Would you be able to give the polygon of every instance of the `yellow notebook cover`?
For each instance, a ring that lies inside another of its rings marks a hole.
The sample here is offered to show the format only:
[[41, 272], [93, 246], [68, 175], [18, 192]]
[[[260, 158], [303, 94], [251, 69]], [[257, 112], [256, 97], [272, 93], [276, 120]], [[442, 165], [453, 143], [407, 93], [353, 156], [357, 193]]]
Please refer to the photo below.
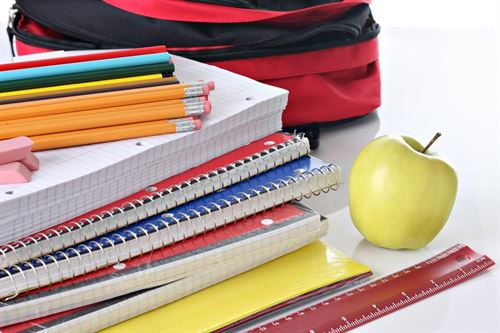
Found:
[[339, 251], [326, 245], [319, 240], [296, 251], [244, 273], [154, 310], [101, 331], [106, 333], [141, 332], [209, 332], [226, 326], [248, 316], [285, 301], [323, 287], [370, 272], [369, 268], [356, 262]]

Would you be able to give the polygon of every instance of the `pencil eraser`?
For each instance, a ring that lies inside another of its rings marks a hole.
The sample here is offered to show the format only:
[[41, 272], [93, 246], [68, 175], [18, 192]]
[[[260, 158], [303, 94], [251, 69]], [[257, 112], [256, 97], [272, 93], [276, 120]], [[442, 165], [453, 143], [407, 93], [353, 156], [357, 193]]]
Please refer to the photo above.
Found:
[[205, 101], [204, 104], [204, 112], [205, 114], [209, 114], [211, 111], [211, 102], [209, 101]]
[[39, 169], [39, 161], [37, 157], [31, 152], [30, 152], [26, 158], [20, 161], [22, 163], [31, 171], [35, 171]]
[[0, 141], [0, 164], [3, 164], [11, 162], [18, 161], [25, 159], [31, 151], [33, 143], [29, 138], [24, 136], [21, 136], [10, 139]]
[[0, 165], [0, 185], [12, 184], [25, 183], [30, 182], [32, 174], [30, 170], [21, 162], [11, 162], [6, 164]]
[[205, 96], [200, 96], [199, 99], [200, 102], [206, 102], [207, 101], [207, 97]]
[[213, 81], [208, 81], [207, 84], [210, 90], [214, 90], [215, 88], [215, 82]]
[[202, 126], [201, 121], [200, 119], [196, 119], [194, 120], [195, 126], [195, 128], [196, 130], [201, 129]]
[[203, 95], [208, 96], [210, 92], [210, 89], [208, 85], [205, 85], [202, 87], [203, 91]]

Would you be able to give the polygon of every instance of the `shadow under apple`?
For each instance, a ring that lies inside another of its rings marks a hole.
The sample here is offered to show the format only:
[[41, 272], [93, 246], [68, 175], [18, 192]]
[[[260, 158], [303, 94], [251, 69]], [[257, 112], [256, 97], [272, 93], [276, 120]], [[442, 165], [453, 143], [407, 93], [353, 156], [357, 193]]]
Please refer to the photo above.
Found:
[[320, 145], [318, 149], [312, 151], [312, 155], [327, 162], [335, 163], [342, 169], [344, 177], [344, 182], [337, 191], [321, 195], [310, 200], [304, 202], [324, 215], [328, 215], [348, 206], [348, 179], [351, 167], [356, 157], [364, 146], [376, 137], [380, 127], [380, 120], [376, 111], [363, 117], [347, 123], [321, 128]]
[[365, 239], [362, 239], [357, 245], [352, 254], [352, 258], [357, 261], [372, 268], [375, 277], [380, 277], [379, 272], [395, 272], [424, 260], [434, 255], [425, 247], [417, 250], [395, 250], [382, 248], [374, 245]]

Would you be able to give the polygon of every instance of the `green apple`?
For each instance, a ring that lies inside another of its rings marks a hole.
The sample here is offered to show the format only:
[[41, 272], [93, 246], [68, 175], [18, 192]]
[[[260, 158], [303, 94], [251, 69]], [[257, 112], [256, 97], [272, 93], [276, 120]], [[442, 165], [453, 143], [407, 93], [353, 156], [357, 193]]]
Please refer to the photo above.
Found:
[[425, 246], [438, 234], [445, 224], [451, 212], [457, 193], [457, 176], [455, 170], [443, 156], [426, 150], [439, 135], [439, 132], [426, 148], [414, 139], [406, 136], [388, 135], [375, 139], [365, 146], [355, 160], [349, 178], [349, 204], [352, 221], [356, 227], [368, 241], [378, 246], [393, 249], [417, 249]]

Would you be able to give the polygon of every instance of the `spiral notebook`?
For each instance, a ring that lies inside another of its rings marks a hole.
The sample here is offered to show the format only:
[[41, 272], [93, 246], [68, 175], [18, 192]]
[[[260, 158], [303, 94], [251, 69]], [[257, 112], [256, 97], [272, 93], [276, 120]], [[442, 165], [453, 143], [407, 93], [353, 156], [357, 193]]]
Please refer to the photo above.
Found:
[[[328, 223], [315, 212], [305, 206], [286, 204], [227, 226], [181, 242], [154, 251], [149, 255], [144, 255], [96, 272], [42, 289], [38, 292], [24, 295], [0, 304], [0, 327], [73, 309], [138, 291], [161, 286], [162, 290], [161, 297], [142, 301], [151, 309], [171, 301], [285, 254], [318, 239], [326, 233]], [[113, 321], [114, 316], [108, 318]]]
[[136, 315], [136, 317], [106, 329], [102, 332], [156, 332], [161, 333], [225, 331], [234, 326], [309, 298], [315, 295], [338, 290], [343, 287], [355, 284], [371, 274], [369, 268], [349, 258], [336, 249], [328, 247], [320, 241], [316, 241], [299, 249], [244, 273], [146, 313], [140, 314], [150, 309], [150, 300], [155, 300], [162, 297], [169, 286], [164, 286], [140, 291], [84, 307], [42, 318], [2, 328], [4, 333], [23, 332], [23, 333], [47, 330], [54, 332], [71, 332], [96, 331]]
[[48, 254], [107, 233], [116, 229], [160, 213], [177, 206], [244, 180], [278, 166], [306, 155], [310, 152], [307, 139], [301, 135], [294, 136], [283, 133], [275, 133], [212, 160], [197, 167], [152, 185], [141, 191], [69, 221], [28, 237], [0, 247], [0, 269], [25, 261]]
[[201, 80], [215, 80], [217, 87], [209, 96], [214, 110], [204, 118], [203, 129], [193, 132], [158, 136], [40, 152], [36, 154], [41, 164], [40, 170], [35, 173], [30, 184], [0, 185], [0, 244], [4, 244], [57, 224], [134, 193], [152, 184], [179, 173], [281, 129], [281, 114], [287, 102], [287, 91], [266, 85], [219, 68], [178, 57], [172, 56], [176, 67], [176, 75], [181, 82]]
[[22, 292], [43, 287], [58, 281], [72, 278], [143, 254], [167, 245], [225, 225], [292, 200], [299, 200], [304, 197], [308, 198], [338, 187], [341, 179], [340, 171], [335, 165], [326, 163], [312, 157], [305, 156], [226, 188], [172, 209], [165, 214], [148, 218], [131, 225], [70, 248], [8, 268], [0, 270], [0, 298], [12, 297]]

